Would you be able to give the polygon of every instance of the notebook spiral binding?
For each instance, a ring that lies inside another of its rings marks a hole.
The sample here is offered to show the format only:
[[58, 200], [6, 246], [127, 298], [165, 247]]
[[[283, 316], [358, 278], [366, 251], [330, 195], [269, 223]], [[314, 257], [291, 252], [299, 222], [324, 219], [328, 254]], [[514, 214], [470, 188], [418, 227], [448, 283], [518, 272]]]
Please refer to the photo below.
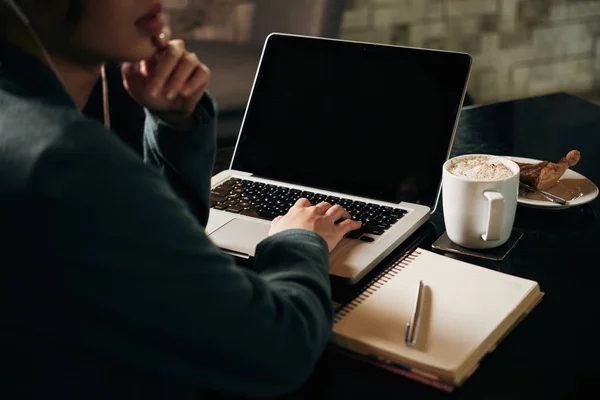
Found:
[[414, 250], [406, 253], [366, 284], [363, 290], [350, 302], [339, 309], [334, 316], [334, 324], [339, 322], [354, 309], [400, 272], [405, 268], [421, 254], [418, 250]]

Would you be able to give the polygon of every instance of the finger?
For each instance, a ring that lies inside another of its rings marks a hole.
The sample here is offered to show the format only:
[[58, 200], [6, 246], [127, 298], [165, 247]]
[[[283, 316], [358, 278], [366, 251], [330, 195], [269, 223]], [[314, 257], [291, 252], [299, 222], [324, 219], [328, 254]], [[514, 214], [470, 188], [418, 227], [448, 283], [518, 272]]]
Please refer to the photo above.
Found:
[[176, 46], [182, 50], [186, 51], [185, 50], [185, 43], [183, 40], [179, 39], [173, 39], [168, 43]]
[[320, 214], [325, 214], [327, 210], [328, 210], [333, 206], [329, 203], [327, 202], [322, 202], [314, 206], [315, 210]]
[[132, 80], [139, 79], [144, 79], [141, 73], [141, 69], [140, 62], [131, 63], [129, 62], [124, 62], [121, 69], [122, 79], [124, 86], [128, 90], [130, 90], [130, 85]]
[[141, 75], [145, 78], [149, 78], [152, 74], [156, 65], [156, 64], [155, 60], [144, 60], [140, 61], [140, 71]]
[[281, 216], [278, 216], [271, 221], [271, 226], [275, 225], [278, 222], [284, 217], [280, 215]]
[[184, 100], [182, 111], [184, 114], [189, 115], [193, 114], [196, 109], [199, 102], [205, 92], [204, 90], [199, 90], [199, 91], [193, 94], [192, 96], [184, 97], [183, 96]]
[[[209, 81], [210, 77], [207, 75], [203, 75], [197, 83], [192, 83], [193, 86], [195, 86], [195, 91], [193, 88], [189, 95], [181, 95], [184, 100], [184, 109], [183, 111], [189, 114], [193, 113], [202, 97], [203, 97], [209, 85]], [[200, 69], [198, 67], [197, 71]]]
[[149, 84], [149, 92], [152, 97], [156, 97], [160, 94], [175, 68], [178, 64], [183, 54], [183, 50], [176, 45], [172, 44], [162, 51], [157, 64], [153, 72], [154, 72]]
[[350, 215], [342, 206], [338, 205], [334, 205], [334, 206], [327, 210], [326, 214], [336, 221], [341, 218], [348, 219], [352, 218], [351, 217]]
[[188, 80], [180, 91], [181, 95], [186, 97], [190, 96], [199, 91], [205, 90], [209, 84], [211, 73], [210, 69], [203, 64], [200, 63], [200, 65], [197, 65], [192, 76]]
[[172, 100], [176, 97], [182, 88], [190, 79], [198, 67], [198, 61], [195, 55], [188, 53], [183, 55], [169, 78], [168, 82], [165, 85], [165, 89], [167, 99]]
[[167, 47], [171, 38], [171, 31], [169, 27], [165, 26], [162, 31], [159, 35], [153, 37], [153, 43], [158, 49], [162, 49]]
[[124, 76], [128, 76], [135, 75], [140, 73], [140, 62], [124, 62], [121, 69], [122, 73]]
[[306, 198], [301, 198], [297, 200], [293, 207], [299, 208], [303, 208], [310, 207], [311, 205], [310, 201]]
[[345, 234], [352, 231], [359, 229], [362, 225], [362, 222], [349, 219], [347, 219], [337, 224], [338, 229], [339, 229]]

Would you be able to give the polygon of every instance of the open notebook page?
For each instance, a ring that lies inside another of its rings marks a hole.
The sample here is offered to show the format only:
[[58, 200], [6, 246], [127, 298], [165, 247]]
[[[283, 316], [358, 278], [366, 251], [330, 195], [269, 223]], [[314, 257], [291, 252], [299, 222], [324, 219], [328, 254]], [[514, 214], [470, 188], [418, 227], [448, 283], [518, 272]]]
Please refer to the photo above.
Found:
[[[419, 248], [398, 269], [396, 274], [388, 274], [375, 283], [361, 302], [342, 317], [338, 316], [333, 332], [333, 342], [343, 347], [380, 356], [410, 367], [416, 367], [436, 374], [456, 383], [488, 351], [532, 304], [538, 301], [542, 295], [536, 282], [524, 279], [453, 259]], [[410, 317], [420, 279], [426, 284], [424, 304], [418, 346], [414, 349], [404, 343], [406, 324]]]

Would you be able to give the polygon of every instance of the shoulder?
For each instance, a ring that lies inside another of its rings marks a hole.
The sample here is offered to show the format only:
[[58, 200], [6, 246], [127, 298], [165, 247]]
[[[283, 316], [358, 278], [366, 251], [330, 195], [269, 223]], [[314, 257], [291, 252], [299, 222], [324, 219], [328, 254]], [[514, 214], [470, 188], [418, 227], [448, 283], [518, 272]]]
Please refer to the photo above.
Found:
[[21, 193], [21, 197], [40, 205], [48, 217], [50, 214], [70, 216], [74, 215], [85, 216], [91, 224], [90, 219], [94, 219], [96, 224], [104, 225], [102, 218], [122, 218], [147, 211], [157, 204], [166, 202], [177, 203], [178, 199], [157, 169], [144, 163], [131, 148], [125, 145], [101, 124], [93, 121], [77, 120], [67, 125], [59, 139], [53, 141], [41, 152], [29, 174]]
[[109, 180], [114, 182], [125, 179], [131, 174], [148, 173], [153, 172], [132, 149], [126, 145], [110, 131], [97, 121], [84, 118], [79, 118], [62, 125], [61, 134], [45, 145], [43, 151], [38, 155], [35, 168], [29, 178], [29, 183], [39, 188], [40, 184], [49, 189], [57, 181], [63, 184], [70, 182], [88, 186], [88, 181], [95, 181], [98, 186], [106, 185]]
[[106, 129], [100, 122], [82, 115], [77, 109], [66, 107], [58, 107], [38, 102], [28, 102], [17, 98], [3, 114], [0, 120], [0, 170], [3, 176], [0, 180], [0, 191], [46, 190], [76, 180], [81, 181], [86, 176], [93, 179], [105, 174], [117, 175], [132, 169], [148, 169], [138, 155], [112, 132]]
[[0, 181], [0, 190], [4, 190], [7, 185], [18, 186], [23, 183], [45, 150], [60, 139], [67, 127], [76, 121], [84, 118], [77, 110], [69, 106], [57, 105], [45, 100], [0, 90], [0, 107], [1, 111], [0, 126], [0, 169], [2, 177]]

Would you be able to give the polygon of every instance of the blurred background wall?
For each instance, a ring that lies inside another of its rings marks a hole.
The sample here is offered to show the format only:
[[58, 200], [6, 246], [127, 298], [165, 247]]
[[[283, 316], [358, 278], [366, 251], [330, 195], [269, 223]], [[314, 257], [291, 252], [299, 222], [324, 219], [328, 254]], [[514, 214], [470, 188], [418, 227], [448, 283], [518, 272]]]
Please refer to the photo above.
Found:
[[560, 91], [584, 93], [600, 88], [600, 0], [563, 0], [351, 0], [344, 15], [341, 37], [356, 40], [364, 40], [403, 45], [470, 52], [474, 58], [473, 69], [469, 89], [478, 104]]
[[[600, 0], [347, 0], [339, 36], [344, 39], [469, 52], [474, 58], [473, 69], [468, 91], [478, 104], [512, 99], [559, 91], [593, 96], [600, 88]], [[166, 0], [170, 19], [176, 33], [185, 38], [243, 41], [250, 29], [253, 6], [251, 0]], [[207, 27], [211, 21], [217, 21], [220, 29]]]

